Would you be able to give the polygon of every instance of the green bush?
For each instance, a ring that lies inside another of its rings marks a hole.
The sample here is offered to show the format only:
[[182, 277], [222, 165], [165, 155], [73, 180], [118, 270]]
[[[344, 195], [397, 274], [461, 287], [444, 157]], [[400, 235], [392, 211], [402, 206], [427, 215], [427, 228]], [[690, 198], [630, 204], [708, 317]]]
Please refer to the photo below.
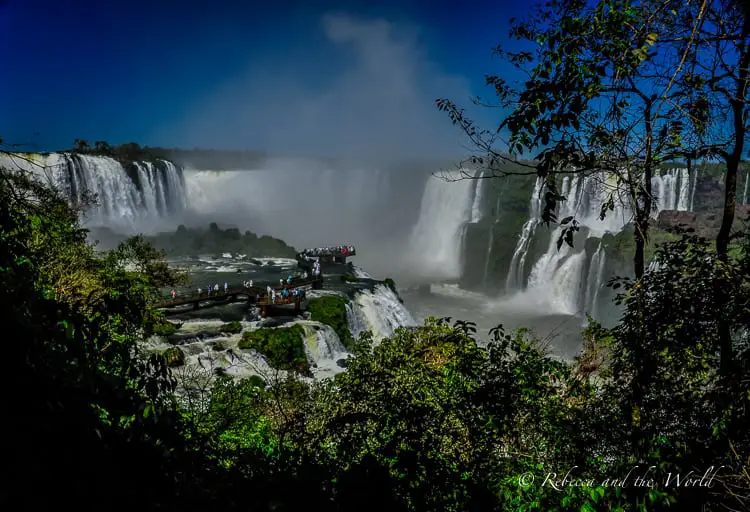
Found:
[[304, 329], [297, 324], [290, 327], [264, 328], [252, 331], [245, 331], [238, 345], [240, 349], [253, 349], [265, 356], [271, 366], [278, 369], [293, 371], [305, 376], [312, 376], [309, 364], [306, 357], [304, 347]]
[[154, 335], [163, 336], [169, 336], [174, 334], [181, 327], [169, 321], [162, 317], [156, 317], [151, 326], [151, 330]]
[[346, 305], [350, 302], [343, 297], [333, 296], [326, 296], [312, 299], [309, 303], [308, 309], [311, 320], [325, 324], [331, 327], [336, 333], [344, 347], [351, 350], [355, 341], [349, 329], [347, 320]]
[[252, 375], [247, 379], [249, 383], [253, 386], [260, 388], [265, 388], [266, 384], [265, 380], [259, 376], [257, 375]]
[[237, 228], [220, 229], [216, 223], [211, 223], [207, 229], [194, 229], [181, 225], [172, 233], [159, 233], [148, 238], [152, 244], [172, 255], [184, 255], [206, 253], [217, 254], [227, 252], [247, 255], [251, 262], [255, 262], [254, 258], [267, 256], [272, 257], [294, 257], [297, 251], [282, 240], [268, 236], [259, 236], [249, 230], [242, 234]]
[[236, 334], [242, 332], [242, 326], [241, 322], [237, 321], [230, 321], [232, 322], [225, 323], [220, 327], [220, 332]]

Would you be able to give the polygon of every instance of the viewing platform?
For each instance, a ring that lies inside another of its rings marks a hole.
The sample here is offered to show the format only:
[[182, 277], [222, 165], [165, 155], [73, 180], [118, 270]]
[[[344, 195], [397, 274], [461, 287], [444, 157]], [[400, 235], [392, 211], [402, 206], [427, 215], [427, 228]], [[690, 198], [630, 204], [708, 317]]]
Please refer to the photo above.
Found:
[[[251, 304], [257, 304], [261, 309], [262, 316], [268, 306], [285, 305], [294, 304], [298, 296], [293, 296], [282, 300], [281, 292], [285, 287], [289, 292], [298, 289], [309, 290], [322, 288], [323, 278], [319, 276], [304, 279], [300, 278], [282, 286], [278, 284], [271, 286], [277, 293], [276, 303], [272, 303], [270, 297], [267, 297], [266, 287], [272, 283], [263, 283], [259, 286], [246, 287], [235, 285], [228, 287], [226, 291], [222, 288], [218, 291], [209, 293], [196, 293], [179, 295], [174, 298], [164, 298], [152, 304], [154, 308], [168, 310], [191, 304], [196, 309], [216, 306], [237, 301], [245, 301]], [[295, 311], [299, 312], [300, 306], [296, 306]]]
[[307, 268], [311, 268], [314, 261], [319, 261], [321, 265], [346, 265], [348, 257], [356, 256], [356, 248], [351, 245], [343, 245], [339, 246], [305, 249], [297, 254], [298, 267]]

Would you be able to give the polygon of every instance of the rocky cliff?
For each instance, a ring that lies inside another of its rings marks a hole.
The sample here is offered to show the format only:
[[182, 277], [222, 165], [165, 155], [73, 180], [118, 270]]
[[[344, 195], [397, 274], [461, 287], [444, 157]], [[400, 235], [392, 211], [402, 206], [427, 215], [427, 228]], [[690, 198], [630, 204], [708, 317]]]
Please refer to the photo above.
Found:
[[[659, 229], [672, 232], [686, 231], [708, 239], [712, 239], [716, 237], [720, 229], [722, 216], [722, 210], [718, 208], [714, 208], [709, 210], [696, 212], [666, 210], [659, 213], [656, 224]], [[750, 215], [750, 205], [737, 205], [735, 212], [735, 221], [733, 225], [733, 231], [741, 230]]]

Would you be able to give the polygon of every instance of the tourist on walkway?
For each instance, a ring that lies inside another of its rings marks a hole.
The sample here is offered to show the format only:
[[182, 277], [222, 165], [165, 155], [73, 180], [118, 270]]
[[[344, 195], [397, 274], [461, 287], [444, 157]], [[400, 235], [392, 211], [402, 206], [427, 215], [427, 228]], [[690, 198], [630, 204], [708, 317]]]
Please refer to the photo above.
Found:
[[226, 294], [228, 290], [228, 284], [225, 280], [224, 287], [224, 293]]
[[172, 301], [174, 302], [176, 298], [176, 293], [175, 289], [172, 289], [171, 291]]

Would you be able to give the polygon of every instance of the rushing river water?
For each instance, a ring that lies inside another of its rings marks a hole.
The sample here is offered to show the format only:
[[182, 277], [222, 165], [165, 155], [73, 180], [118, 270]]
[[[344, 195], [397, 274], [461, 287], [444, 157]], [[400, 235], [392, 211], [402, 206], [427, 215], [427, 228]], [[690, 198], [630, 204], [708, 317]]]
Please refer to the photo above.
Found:
[[[190, 387], [198, 387], [199, 383], [220, 372], [238, 376], [258, 375], [267, 381], [283, 376], [284, 372], [271, 368], [262, 356], [253, 350], [239, 349], [242, 332], [265, 327], [300, 325], [303, 329], [305, 350], [314, 378], [328, 378], [343, 370], [348, 353], [331, 327], [310, 320], [308, 314], [283, 316], [261, 319], [253, 306], [245, 302], [235, 302], [194, 310], [189, 306], [169, 314], [170, 320], [182, 325], [176, 333], [168, 337], [154, 336], [148, 342], [149, 350], [160, 351], [176, 346], [185, 354], [185, 364], [174, 371]], [[358, 283], [344, 283], [340, 274], [324, 273], [324, 289], [307, 292], [309, 299], [332, 294], [350, 298], [347, 313], [349, 329], [356, 336], [366, 330], [372, 331], [376, 341], [392, 334], [397, 327], [416, 324], [411, 314], [388, 287], [368, 279], [365, 273], [359, 273], [364, 278]], [[278, 284], [278, 280], [301, 273], [294, 259], [266, 258], [249, 259], [226, 254], [221, 257], [208, 256], [174, 260], [169, 263], [188, 272], [189, 283], [176, 290], [179, 296], [218, 285], [222, 291], [225, 282], [231, 287], [241, 286], [244, 281], [253, 280], [255, 285]], [[239, 320], [243, 331], [231, 334], [221, 332], [223, 323]]]

